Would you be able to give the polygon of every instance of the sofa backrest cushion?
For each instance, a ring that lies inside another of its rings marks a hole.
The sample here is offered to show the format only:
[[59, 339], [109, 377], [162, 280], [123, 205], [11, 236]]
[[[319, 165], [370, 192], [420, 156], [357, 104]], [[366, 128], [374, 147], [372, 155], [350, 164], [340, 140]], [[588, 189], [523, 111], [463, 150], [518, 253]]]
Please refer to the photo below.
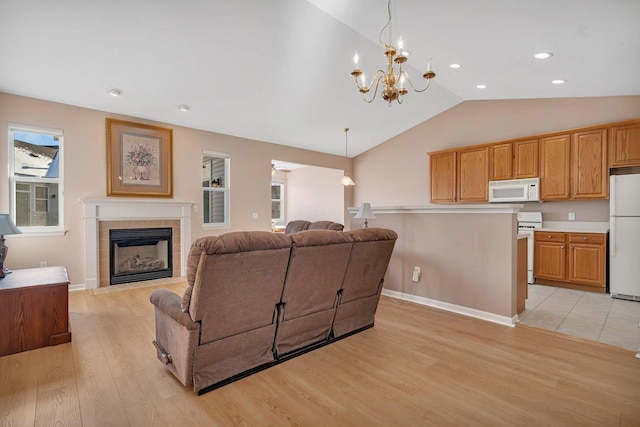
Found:
[[315, 221], [317, 222], [313, 222], [308, 226], [308, 230], [326, 230], [343, 231], [344, 227], [343, 224], [338, 223], [331, 221]]
[[337, 293], [341, 288], [354, 240], [347, 233], [325, 230], [309, 230], [290, 235], [293, 243], [282, 299], [284, 303], [284, 320], [298, 317], [308, 314], [330, 309], [335, 305]]
[[275, 321], [275, 308], [281, 297], [291, 246], [291, 238], [285, 234], [257, 231], [249, 232], [230, 232], [217, 237], [213, 236], [200, 238], [193, 243], [188, 258], [188, 285], [192, 287], [191, 296], [188, 306], [188, 312], [193, 321], [201, 321], [201, 344], [268, 325]]
[[376, 228], [364, 228], [348, 232], [354, 241], [350, 262], [348, 266], [343, 284], [342, 303], [379, 294], [381, 290], [383, 281], [398, 234], [391, 230]]
[[287, 225], [285, 229], [285, 234], [291, 234], [306, 230], [309, 226], [311, 223], [310, 221], [302, 220], [293, 220], [295, 221], [290, 221]]

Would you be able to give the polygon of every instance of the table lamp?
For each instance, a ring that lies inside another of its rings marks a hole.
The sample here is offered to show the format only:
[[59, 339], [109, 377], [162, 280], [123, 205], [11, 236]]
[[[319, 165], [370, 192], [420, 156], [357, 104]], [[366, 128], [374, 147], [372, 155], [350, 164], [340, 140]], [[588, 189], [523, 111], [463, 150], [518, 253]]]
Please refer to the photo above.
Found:
[[368, 228], [368, 219], [375, 219], [375, 217], [373, 213], [371, 208], [370, 203], [362, 203], [358, 212], [354, 217], [356, 219], [364, 219], [364, 228]]
[[6, 259], [8, 248], [5, 244], [5, 239], [4, 235], [16, 234], [20, 234], [22, 233], [15, 225], [8, 214], [0, 214], [0, 278], [2, 278], [11, 271], [3, 265]]

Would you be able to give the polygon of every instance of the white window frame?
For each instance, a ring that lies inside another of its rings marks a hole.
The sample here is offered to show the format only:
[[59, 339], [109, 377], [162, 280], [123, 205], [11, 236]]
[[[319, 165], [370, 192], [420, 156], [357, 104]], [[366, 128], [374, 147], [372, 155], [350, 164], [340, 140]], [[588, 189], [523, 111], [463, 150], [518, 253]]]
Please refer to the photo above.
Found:
[[275, 221], [274, 225], [275, 224], [280, 225], [284, 225], [285, 223], [284, 202], [285, 204], [285, 185], [284, 181], [272, 180], [270, 190], [275, 185], [280, 186], [280, 199], [271, 199], [272, 205], [274, 201], [280, 201], [280, 218], [275, 219], [273, 217], [271, 222]]
[[[230, 155], [226, 153], [216, 152], [215, 151], [203, 150], [202, 154], [201, 163], [203, 163], [205, 156], [221, 158], [225, 160], [225, 172], [224, 180], [225, 184], [223, 188], [205, 187], [201, 187], [203, 195], [205, 191], [210, 192], [224, 193], [224, 221], [222, 222], [210, 223], [204, 222], [204, 205], [201, 206], [201, 212], [200, 219], [202, 222], [202, 229], [226, 229], [230, 228], [230, 190], [231, 186], [230, 181]], [[202, 181], [201, 176], [199, 176], [200, 183]], [[202, 204], [202, 197], [201, 199], [200, 198]]]
[[[58, 224], [50, 226], [21, 226], [15, 225], [23, 232], [22, 236], [27, 235], [63, 235], [65, 230], [64, 225], [64, 135], [62, 130], [34, 126], [9, 123], [8, 128], [8, 154], [9, 166], [8, 170], [9, 174], [9, 193], [10, 215], [15, 224], [16, 222], [16, 181], [27, 182], [36, 184], [47, 183], [49, 184], [54, 183], [58, 185], [58, 192], [56, 197], [58, 206]], [[15, 173], [15, 146], [14, 141], [16, 132], [24, 132], [45, 134], [58, 137], [58, 178], [24, 177], [17, 177]]]

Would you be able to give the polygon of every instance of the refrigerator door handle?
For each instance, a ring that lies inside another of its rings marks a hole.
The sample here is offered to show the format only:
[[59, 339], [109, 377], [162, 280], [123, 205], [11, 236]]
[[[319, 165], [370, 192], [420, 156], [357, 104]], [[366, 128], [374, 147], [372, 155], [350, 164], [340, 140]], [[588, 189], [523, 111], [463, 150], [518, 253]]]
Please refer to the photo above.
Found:
[[610, 256], [615, 258], [616, 254], [616, 217], [611, 217], [610, 220]]

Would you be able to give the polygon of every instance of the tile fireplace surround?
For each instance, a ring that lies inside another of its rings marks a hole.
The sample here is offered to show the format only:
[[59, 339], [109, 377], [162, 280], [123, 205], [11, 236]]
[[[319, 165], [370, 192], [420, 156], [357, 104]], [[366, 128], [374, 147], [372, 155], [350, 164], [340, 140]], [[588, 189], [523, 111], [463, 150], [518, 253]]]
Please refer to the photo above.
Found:
[[84, 205], [85, 239], [85, 285], [87, 289], [94, 289], [103, 286], [108, 286], [108, 243], [105, 255], [104, 235], [108, 239], [108, 230], [116, 228], [146, 228], [171, 226], [173, 230], [174, 276], [186, 276], [186, 259], [191, 243], [191, 216], [193, 203], [170, 201], [138, 199], [86, 199], [81, 201]]

